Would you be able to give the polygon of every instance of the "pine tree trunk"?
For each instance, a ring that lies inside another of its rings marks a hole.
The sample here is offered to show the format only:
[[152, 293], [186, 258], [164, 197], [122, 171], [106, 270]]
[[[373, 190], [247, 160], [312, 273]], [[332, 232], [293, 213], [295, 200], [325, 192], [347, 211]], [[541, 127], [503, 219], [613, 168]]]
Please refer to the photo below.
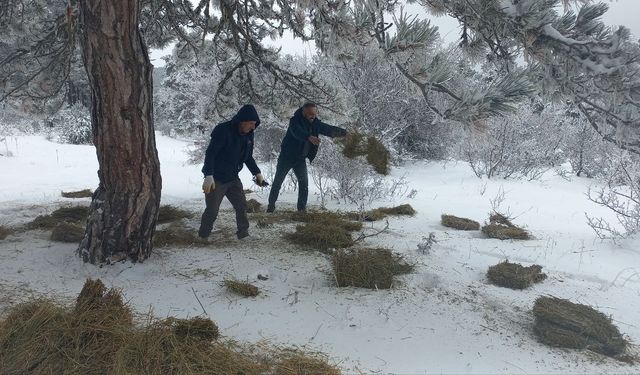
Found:
[[85, 235], [78, 251], [83, 260], [95, 264], [128, 259], [135, 262], [140, 262], [149, 257], [152, 250], [152, 240], [160, 202], [161, 180], [153, 126], [152, 87], [152, 67], [138, 28], [139, 0], [78, 0], [83, 57], [92, 93], [92, 120], [93, 138], [99, 163], [99, 187], [94, 193]]

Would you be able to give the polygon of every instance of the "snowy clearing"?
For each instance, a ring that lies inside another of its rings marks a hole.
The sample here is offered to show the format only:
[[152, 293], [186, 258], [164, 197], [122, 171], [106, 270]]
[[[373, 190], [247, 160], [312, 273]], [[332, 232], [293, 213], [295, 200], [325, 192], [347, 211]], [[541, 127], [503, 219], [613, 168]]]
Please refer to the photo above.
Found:
[[[594, 306], [609, 315], [634, 345], [640, 338], [640, 240], [628, 240], [618, 245], [599, 241], [586, 223], [585, 212], [595, 216], [612, 217], [610, 212], [596, 206], [584, 196], [592, 180], [576, 178], [570, 181], [551, 175], [538, 182], [477, 179], [465, 163], [418, 163], [393, 170], [394, 177], [405, 175], [411, 188], [418, 191], [415, 198], [393, 203], [410, 203], [419, 213], [413, 218], [391, 218], [388, 232], [367, 240], [370, 245], [387, 246], [417, 264], [414, 273], [399, 278], [397, 287], [386, 292], [352, 288], [338, 289], [333, 285], [329, 260], [324, 254], [297, 249], [280, 238], [283, 232], [294, 230], [292, 225], [260, 229], [252, 222], [251, 232], [262, 237], [262, 241], [222, 247], [158, 249], [144, 264], [121, 263], [100, 268], [83, 263], [75, 254], [73, 245], [51, 242], [46, 232], [30, 231], [0, 241], [0, 310], [31, 295], [70, 299], [75, 297], [87, 277], [100, 278], [109, 286], [120, 288], [135, 309], [141, 313], [152, 309], [157, 316], [191, 317], [206, 313], [219, 325], [223, 335], [242, 341], [294, 345], [325, 352], [347, 372], [411, 373], [640, 373], [640, 365], [626, 364], [591, 353], [550, 348], [538, 343], [533, 335], [531, 308], [537, 296], [551, 295]], [[74, 200], [62, 198], [59, 192], [96, 187], [97, 162], [94, 147], [55, 144], [37, 136], [8, 137], [6, 146], [13, 156], [0, 158], [0, 225], [18, 225], [65, 204], [89, 204], [88, 198]], [[162, 201], [200, 214], [205, 204], [200, 189], [202, 178], [198, 166], [186, 164], [188, 143], [157, 135], [163, 182]], [[505, 197], [501, 207], [516, 217], [515, 224], [526, 226], [536, 239], [529, 241], [502, 241], [483, 238], [480, 232], [458, 232], [440, 225], [440, 214], [447, 213], [485, 222], [491, 209], [491, 200], [503, 190]], [[506, 259], [525, 264], [541, 264], [549, 279], [522, 292], [490, 286], [484, 277], [488, 267]], [[251, 281], [264, 291], [256, 298], [244, 299], [228, 293], [221, 284], [228, 277]], [[213, 237], [235, 232], [235, 220], [229, 204], [225, 201]], [[417, 245], [433, 231], [438, 241], [429, 255], [417, 251]], [[282, 193], [279, 208], [294, 206], [295, 192]], [[250, 195], [265, 204], [268, 189]], [[246, 188], [250, 188], [250, 175], [244, 170], [241, 175]], [[332, 202], [329, 208], [339, 210], [352, 208]], [[197, 227], [198, 218], [188, 221], [188, 226]], [[258, 280], [257, 275], [268, 275], [268, 280]], [[315, 204], [312, 186], [310, 201]]]

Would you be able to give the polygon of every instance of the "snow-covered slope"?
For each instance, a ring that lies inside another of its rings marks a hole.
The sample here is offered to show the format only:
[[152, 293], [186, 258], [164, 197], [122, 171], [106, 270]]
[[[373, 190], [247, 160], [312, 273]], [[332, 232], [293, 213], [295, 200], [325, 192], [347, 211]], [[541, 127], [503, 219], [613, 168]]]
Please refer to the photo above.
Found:
[[[303, 346], [328, 353], [346, 372], [423, 373], [640, 373], [640, 367], [623, 364], [588, 353], [553, 349], [538, 343], [532, 335], [530, 309], [539, 295], [552, 295], [591, 305], [612, 316], [616, 324], [636, 343], [640, 338], [640, 242], [629, 240], [619, 245], [599, 242], [586, 224], [584, 213], [607, 217], [611, 214], [588, 201], [584, 194], [592, 181], [577, 178], [569, 181], [551, 175], [540, 182], [519, 182], [478, 180], [464, 164], [418, 163], [394, 170], [396, 176], [404, 175], [418, 194], [412, 199], [394, 203], [410, 203], [419, 213], [413, 218], [391, 219], [388, 233], [369, 239], [369, 244], [388, 246], [418, 264], [414, 273], [399, 278], [397, 288], [385, 291], [333, 287], [329, 261], [324, 255], [296, 249], [279, 238], [286, 227], [251, 230], [263, 238], [263, 242], [181, 249], [160, 249], [144, 264], [123, 263], [100, 268], [82, 263], [74, 254], [75, 246], [51, 242], [45, 232], [33, 231], [0, 241], [0, 306], [35, 293], [65, 299], [75, 297], [86, 277], [100, 278], [108, 284], [122, 289], [132, 305], [142, 313], [150, 308], [159, 316], [194, 316], [204, 313], [195, 295], [224, 335], [249, 342], [265, 340], [278, 344]], [[95, 150], [89, 146], [59, 145], [36, 136], [9, 138], [7, 144], [14, 157], [0, 157], [0, 224], [20, 224], [69, 201], [60, 197], [60, 191], [95, 187], [97, 183]], [[163, 203], [171, 203], [199, 212], [203, 207], [200, 167], [186, 164], [186, 143], [158, 135], [163, 183]], [[477, 232], [455, 232], [438, 224], [443, 212], [485, 221], [491, 208], [490, 200], [503, 191], [505, 198], [501, 207], [517, 217], [514, 223], [524, 225], [537, 237], [533, 241], [516, 242], [485, 239]], [[527, 290], [515, 291], [488, 285], [484, 276], [488, 266], [504, 260], [542, 264], [550, 279]], [[242, 300], [225, 292], [220, 282], [229, 277], [250, 280], [265, 291], [260, 297]], [[221, 237], [233, 232], [235, 225], [229, 203], [225, 203], [214, 234]], [[432, 231], [438, 241], [428, 255], [417, 251], [417, 244]], [[284, 206], [293, 207], [294, 193], [282, 194]], [[266, 204], [267, 190], [251, 195]], [[242, 177], [248, 187], [250, 176], [243, 171]], [[257, 280], [257, 274], [268, 275], [268, 280]], [[188, 223], [196, 227], [197, 219]]]

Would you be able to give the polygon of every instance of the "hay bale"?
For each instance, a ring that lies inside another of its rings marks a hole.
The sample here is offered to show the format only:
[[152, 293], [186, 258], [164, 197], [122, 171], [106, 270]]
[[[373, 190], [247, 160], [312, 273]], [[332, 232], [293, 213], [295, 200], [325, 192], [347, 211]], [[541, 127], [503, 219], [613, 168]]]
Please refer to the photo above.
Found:
[[589, 306], [573, 303], [567, 300], [553, 297], [539, 297], [534, 304], [533, 313], [536, 319], [534, 329], [535, 333], [541, 342], [551, 346], [578, 349], [588, 349], [609, 356], [615, 356], [624, 353], [628, 344], [618, 329], [606, 315]]
[[547, 278], [547, 275], [541, 272], [542, 267], [538, 265], [534, 265], [527, 267], [525, 267], [519, 264], [506, 261], [490, 267], [488, 268], [487, 277], [492, 284], [502, 287], [521, 290], [527, 288], [533, 284], [541, 282]]
[[199, 237], [193, 229], [187, 228], [182, 225], [173, 223], [163, 230], [156, 230], [153, 237], [154, 245], [160, 247], [183, 246], [189, 247], [190, 246], [205, 246], [209, 243], [207, 241]]
[[489, 223], [482, 227], [482, 232], [488, 237], [503, 240], [509, 239], [526, 240], [530, 240], [531, 236], [528, 231], [515, 225], [504, 215], [497, 213], [490, 214]]
[[326, 358], [319, 358], [310, 356], [304, 353], [293, 353], [285, 356], [285, 358], [281, 359], [275, 370], [275, 375], [339, 375], [341, 374], [340, 370], [336, 367], [327, 363]]
[[257, 213], [262, 211], [262, 204], [258, 201], [255, 199], [250, 199], [246, 201], [247, 213]]
[[236, 294], [246, 297], [253, 297], [257, 296], [260, 292], [259, 288], [247, 282], [243, 282], [235, 280], [230, 279], [226, 279], [224, 282], [225, 287], [230, 291]]
[[469, 231], [478, 230], [480, 229], [480, 224], [473, 220], [459, 217], [452, 215], [443, 214], [441, 217], [441, 223], [443, 226], [459, 230]]
[[91, 198], [93, 194], [93, 191], [89, 189], [86, 189], [78, 191], [66, 192], [62, 191], [61, 193], [62, 197], [67, 198], [75, 198], [73, 199], [82, 198]]
[[337, 251], [332, 257], [332, 263], [335, 279], [338, 287], [349, 287], [349, 286], [373, 289], [387, 289], [391, 288], [393, 281], [393, 276], [408, 273], [413, 270], [413, 266], [405, 262], [401, 256], [392, 253], [389, 249], [379, 248], [364, 248], [366, 249], [342, 250]]
[[193, 215], [190, 211], [184, 210], [172, 205], [162, 205], [159, 209], [157, 223], [161, 224], [166, 223], [177, 221], [182, 219], [189, 218], [193, 217]]
[[322, 252], [327, 253], [331, 252], [331, 249], [345, 248], [353, 245], [353, 240], [349, 231], [343, 228], [323, 223], [308, 223], [296, 226], [296, 232], [285, 235], [286, 239], [295, 244], [317, 249]]
[[367, 137], [367, 160], [368, 164], [372, 166], [375, 171], [379, 174], [384, 175], [388, 175], [390, 170], [390, 153], [383, 143], [374, 137]]
[[362, 229], [362, 223], [350, 220], [349, 218], [349, 214], [344, 214], [328, 211], [307, 211], [303, 212], [297, 212], [290, 214], [293, 221], [308, 223], [314, 223], [329, 226], [336, 226], [351, 232], [354, 231], [358, 231]]
[[69, 243], [80, 243], [84, 237], [85, 233], [85, 228], [77, 224], [65, 222], [61, 222], [54, 227], [51, 232], [50, 239], [53, 241]]
[[211, 319], [199, 317], [195, 317], [190, 319], [179, 319], [171, 317], [164, 320], [164, 324], [168, 325], [173, 331], [178, 338], [193, 338], [206, 341], [212, 341], [219, 338], [219, 331], [218, 327]]
[[14, 230], [10, 228], [2, 226], [0, 226], [0, 240], [3, 240], [7, 238], [8, 236], [13, 234], [14, 232]]

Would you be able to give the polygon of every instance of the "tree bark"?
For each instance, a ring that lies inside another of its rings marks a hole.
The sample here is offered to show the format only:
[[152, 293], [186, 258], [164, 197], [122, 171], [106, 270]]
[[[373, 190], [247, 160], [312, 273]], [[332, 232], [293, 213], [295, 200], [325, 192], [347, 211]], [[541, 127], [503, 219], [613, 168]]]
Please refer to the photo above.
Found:
[[139, 0], [78, 0], [82, 53], [92, 93], [92, 120], [93, 138], [99, 163], [99, 186], [93, 196], [85, 236], [79, 247], [78, 252], [85, 262], [96, 264], [113, 262], [126, 259], [139, 263], [151, 255], [152, 241], [159, 208], [161, 185], [160, 171], [154, 132], [152, 98], [152, 66], [138, 28]]

